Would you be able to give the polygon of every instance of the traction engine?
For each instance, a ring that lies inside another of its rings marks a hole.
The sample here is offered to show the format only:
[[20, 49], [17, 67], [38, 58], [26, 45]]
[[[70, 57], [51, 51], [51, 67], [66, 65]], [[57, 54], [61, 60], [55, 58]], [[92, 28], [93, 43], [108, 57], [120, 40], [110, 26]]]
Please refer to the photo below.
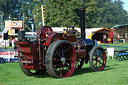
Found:
[[104, 50], [102, 47], [96, 46], [94, 41], [85, 38], [85, 10], [84, 8], [80, 8], [80, 12], [81, 14], [80, 18], [81, 38], [79, 39], [76, 38], [76, 35], [69, 35], [61, 33], [54, 33], [51, 27], [47, 26], [44, 26], [40, 27], [37, 33], [33, 34], [33, 36], [28, 37], [25, 35], [25, 31], [19, 31], [18, 34], [18, 38], [17, 45], [20, 47], [14, 51], [18, 51], [18, 55], [15, 57], [19, 57], [19, 63], [20, 67], [23, 72], [24, 73], [29, 76], [40, 75], [44, 74], [47, 71], [50, 76], [57, 78], [64, 78], [68, 77], [72, 75], [75, 69], [79, 69], [82, 68], [83, 64], [88, 62], [89, 61], [91, 69], [94, 71], [102, 71], [104, 68], [106, 64], [106, 55]]

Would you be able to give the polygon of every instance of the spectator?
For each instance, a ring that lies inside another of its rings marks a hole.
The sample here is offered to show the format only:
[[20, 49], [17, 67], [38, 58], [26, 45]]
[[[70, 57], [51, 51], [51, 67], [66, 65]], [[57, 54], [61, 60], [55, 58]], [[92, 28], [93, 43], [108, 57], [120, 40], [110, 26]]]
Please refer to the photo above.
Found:
[[106, 34], [103, 34], [103, 43], [106, 43], [107, 42], [107, 38]]
[[14, 48], [15, 50], [15, 41], [16, 43], [15, 38], [13, 38], [12, 42], [13, 40], [12, 45]]
[[16, 43], [18, 40], [18, 38], [16, 36], [13, 40], [14, 45], [14, 49], [18, 48], [16, 47]]

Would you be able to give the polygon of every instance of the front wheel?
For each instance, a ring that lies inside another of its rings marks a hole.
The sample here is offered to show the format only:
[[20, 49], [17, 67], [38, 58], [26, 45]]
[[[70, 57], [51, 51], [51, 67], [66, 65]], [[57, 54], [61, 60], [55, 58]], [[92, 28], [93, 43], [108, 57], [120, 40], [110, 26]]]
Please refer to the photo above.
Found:
[[106, 56], [105, 52], [103, 48], [99, 46], [97, 46], [93, 48], [90, 53], [90, 65], [93, 71], [101, 71], [105, 68], [106, 62]]

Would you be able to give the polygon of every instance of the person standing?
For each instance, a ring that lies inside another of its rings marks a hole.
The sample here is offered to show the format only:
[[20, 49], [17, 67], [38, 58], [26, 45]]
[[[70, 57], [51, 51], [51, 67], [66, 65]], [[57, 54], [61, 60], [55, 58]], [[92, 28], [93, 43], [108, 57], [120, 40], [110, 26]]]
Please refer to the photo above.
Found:
[[103, 34], [103, 43], [106, 43], [107, 42], [107, 38], [106, 34]]
[[16, 44], [17, 40], [18, 42], [18, 38], [16, 36], [14, 39], [13, 37], [14, 49], [18, 48], [16, 46]]
[[15, 50], [15, 44], [16, 40], [15, 42], [15, 36], [12, 41], [12, 45], [14, 48]]

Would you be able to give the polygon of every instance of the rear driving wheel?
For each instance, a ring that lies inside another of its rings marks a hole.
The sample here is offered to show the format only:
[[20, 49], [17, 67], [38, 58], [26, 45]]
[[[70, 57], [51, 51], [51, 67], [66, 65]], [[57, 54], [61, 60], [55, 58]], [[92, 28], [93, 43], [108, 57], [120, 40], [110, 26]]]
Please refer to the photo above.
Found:
[[63, 40], [59, 40], [55, 43], [52, 43], [49, 47], [46, 54], [45, 59], [46, 68], [50, 76], [51, 75], [53, 77], [60, 78], [64, 78], [68, 77], [72, 75], [75, 69], [76, 63], [76, 54], [74, 49], [72, 45], [69, 41]]
[[23, 63], [19, 62], [20, 67], [24, 74], [25, 74], [29, 76], [42, 75], [46, 72], [46, 69], [38, 70], [33, 70], [25, 69]]
[[97, 46], [93, 48], [90, 53], [90, 65], [93, 71], [101, 71], [105, 68], [106, 62], [106, 55], [104, 49], [101, 47]]

